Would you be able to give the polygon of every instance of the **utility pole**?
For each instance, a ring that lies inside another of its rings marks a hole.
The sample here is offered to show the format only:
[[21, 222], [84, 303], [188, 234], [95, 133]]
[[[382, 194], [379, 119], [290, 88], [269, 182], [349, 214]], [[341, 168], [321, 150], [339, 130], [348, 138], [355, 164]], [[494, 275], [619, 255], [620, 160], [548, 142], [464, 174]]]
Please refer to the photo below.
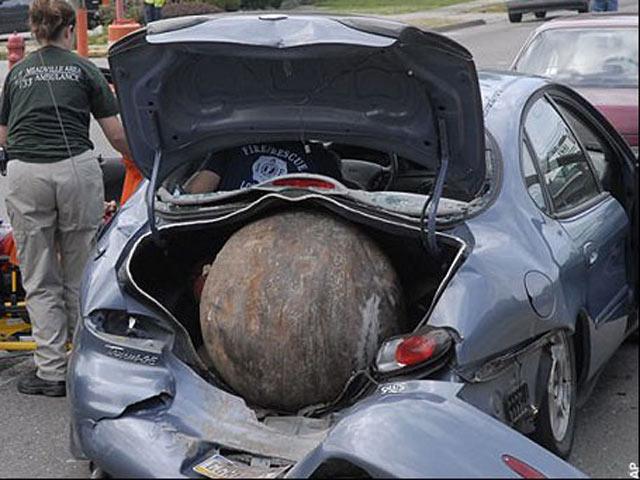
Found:
[[84, 57], [88, 57], [88, 18], [85, 0], [79, 0], [79, 4], [76, 10], [76, 45], [78, 54]]

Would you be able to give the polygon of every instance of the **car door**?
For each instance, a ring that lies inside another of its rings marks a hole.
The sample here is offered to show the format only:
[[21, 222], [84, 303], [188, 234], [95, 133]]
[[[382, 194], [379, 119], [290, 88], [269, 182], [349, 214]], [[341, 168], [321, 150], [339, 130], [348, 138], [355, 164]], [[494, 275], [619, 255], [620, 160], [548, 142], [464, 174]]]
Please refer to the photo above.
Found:
[[615, 350], [624, 337], [627, 321], [630, 293], [626, 265], [626, 243], [630, 226], [628, 217], [623, 206], [608, 191], [604, 190], [589, 156], [556, 106], [546, 97], [540, 97], [531, 105], [526, 114], [524, 128], [526, 140], [538, 169], [549, 213], [556, 221], [571, 243], [572, 254], [562, 267], [563, 291], [565, 299], [581, 306], [590, 319], [590, 373], [596, 372]]
[[[630, 229], [626, 244], [626, 258], [627, 282], [631, 287], [632, 298], [628, 304], [637, 311], [638, 291], [638, 256], [639, 235], [637, 159], [623, 139], [601, 114], [582, 99], [566, 95], [554, 95], [553, 100], [560, 113], [570, 126], [589, 159], [603, 190], [611, 194], [624, 208], [631, 222]], [[630, 328], [637, 326], [637, 314], [629, 324]]]

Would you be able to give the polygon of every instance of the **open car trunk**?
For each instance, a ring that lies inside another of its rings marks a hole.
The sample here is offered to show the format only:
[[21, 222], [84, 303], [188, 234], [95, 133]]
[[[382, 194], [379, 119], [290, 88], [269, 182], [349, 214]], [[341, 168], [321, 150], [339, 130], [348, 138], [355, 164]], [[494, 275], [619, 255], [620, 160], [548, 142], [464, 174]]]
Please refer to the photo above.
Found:
[[[159, 246], [149, 234], [137, 239], [126, 265], [130, 286], [138, 296], [165, 309], [186, 328], [197, 351], [203, 361], [216, 377], [216, 369], [207, 354], [200, 325], [198, 295], [194, 286], [203, 266], [211, 263], [230, 237], [240, 228], [261, 218], [294, 209], [329, 212], [355, 225], [378, 245], [393, 265], [398, 274], [406, 308], [406, 317], [400, 326], [400, 333], [408, 333], [423, 324], [435, 299], [462, 259], [467, 245], [459, 239], [442, 233], [437, 234], [440, 251], [440, 258], [434, 258], [428, 254], [421, 240], [421, 231], [418, 225], [409, 223], [391, 222], [383, 217], [377, 218], [361, 213], [335, 202], [325, 202], [322, 196], [294, 204], [280, 196], [271, 195], [254, 204], [254, 209], [239, 209], [235, 214], [206, 220], [170, 223], [159, 228], [163, 241]], [[243, 288], [235, 284], [234, 288]]]

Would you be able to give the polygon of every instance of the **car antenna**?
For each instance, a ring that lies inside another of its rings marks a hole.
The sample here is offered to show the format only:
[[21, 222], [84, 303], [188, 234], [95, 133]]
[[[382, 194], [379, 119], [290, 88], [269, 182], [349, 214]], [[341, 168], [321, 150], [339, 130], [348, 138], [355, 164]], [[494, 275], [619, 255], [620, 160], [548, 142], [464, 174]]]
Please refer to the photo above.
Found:
[[438, 132], [440, 148], [440, 163], [435, 182], [431, 193], [426, 200], [422, 209], [420, 220], [421, 239], [423, 246], [429, 254], [435, 257], [439, 256], [440, 250], [437, 244], [436, 235], [436, 222], [438, 205], [443, 192], [444, 183], [447, 173], [449, 158], [449, 146], [445, 120], [439, 117], [438, 122]]

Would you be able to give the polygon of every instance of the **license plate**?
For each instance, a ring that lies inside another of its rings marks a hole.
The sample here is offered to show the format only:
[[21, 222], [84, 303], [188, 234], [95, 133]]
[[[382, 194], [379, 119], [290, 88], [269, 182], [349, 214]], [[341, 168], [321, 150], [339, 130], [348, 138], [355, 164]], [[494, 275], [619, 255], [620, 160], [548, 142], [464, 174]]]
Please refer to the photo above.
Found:
[[209, 478], [217, 479], [224, 478], [276, 478], [287, 470], [288, 467], [255, 467], [236, 462], [218, 454], [216, 454], [192, 468], [194, 471]]

